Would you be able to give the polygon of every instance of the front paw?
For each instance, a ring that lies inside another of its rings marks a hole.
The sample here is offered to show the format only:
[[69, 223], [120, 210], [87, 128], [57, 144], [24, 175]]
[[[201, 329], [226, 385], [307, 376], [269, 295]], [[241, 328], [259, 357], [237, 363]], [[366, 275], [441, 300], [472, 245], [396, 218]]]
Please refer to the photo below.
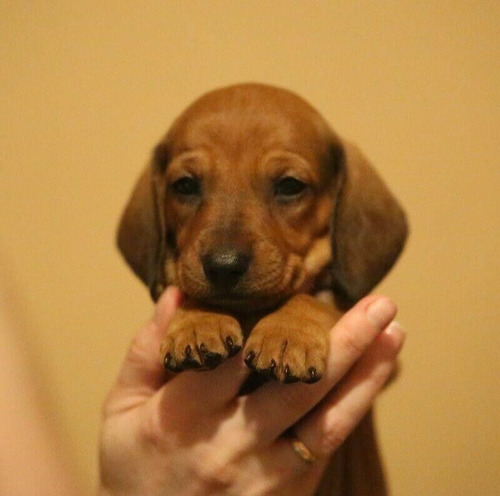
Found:
[[279, 319], [268, 316], [258, 323], [251, 333], [247, 341], [243, 352], [246, 364], [252, 369], [285, 383], [298, 382], [313, 383], [318, 381], [324, 373], [328, 352], [328, 332], [314, 321], [296, 323], [290, 322], [284, 323]]
[[179, 310], [169, 326], [161, 346], [161, 351], [164, 367], [168, 370], [176, 372], [189, 369], [213, 369], [225, 359], [236, 354], [242, 348], [242, 332], [238, 321], [229, 315], [193, 310]]

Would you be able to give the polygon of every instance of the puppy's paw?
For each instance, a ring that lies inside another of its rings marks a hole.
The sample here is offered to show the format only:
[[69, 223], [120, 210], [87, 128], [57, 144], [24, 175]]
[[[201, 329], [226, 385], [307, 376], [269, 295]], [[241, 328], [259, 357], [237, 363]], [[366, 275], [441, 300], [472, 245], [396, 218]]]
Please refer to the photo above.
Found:
[[308, 383], [318, 382], [324, 372], [328, 351], [328, 332], [315, 322], [311, 321], [304, 326], [291, 322], [284, 323], [272, 316], [268, 316], [258, 323], [251, 333], [246, 343], [243, 353], [247, 365], [252, 369], [285, 383], [301, 381]]
[[173, 319], [167, 331], [161, 346], [161, 353], [164, 365], [167, 370], [177, 372], [189, 369], [212, 369], [219, 365], [224, 359], [234, 355], [241, 350], [243, 338], [241, 329], [237, 320], [229, 315], [193, 310], [180, 310]]

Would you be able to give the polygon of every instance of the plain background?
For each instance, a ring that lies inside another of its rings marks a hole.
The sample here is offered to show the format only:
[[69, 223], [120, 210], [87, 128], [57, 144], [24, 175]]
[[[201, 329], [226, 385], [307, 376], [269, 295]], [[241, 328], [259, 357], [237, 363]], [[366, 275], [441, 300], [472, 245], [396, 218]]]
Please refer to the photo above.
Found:
[[498, 495], [500, 490], [499, 410], [500, 342], [499, 296], [500, 2], [493, 1], [184, 1], [142, 2], [124, 1], [1, 1], [0, 10], [0, 251], [2, 275], [11, 281], [18, 305], [19, 324], [26, 332], [32, 359], [51, 414], [84, 486], [92, 489], [96, 475], [96, 448], [101, 406], [133, 333], [151, 315], [153, 307], [144, 288], [124, 265], [114, 246], [114, 229], [129, 192], [152, 148], [174, 118], [192, 99], [215, 87], [242, 81], [261, 81], [293, 89], [317, 107], [337, 131], [360, 145], [407, 209], [411, 223], [411, 237], [402, 259], [379, 290], [392, 296], [400, 306], [400, 320], [408, 332], [401, 377], [380, 399], [377, 412], [383, 449], [394, 495]]

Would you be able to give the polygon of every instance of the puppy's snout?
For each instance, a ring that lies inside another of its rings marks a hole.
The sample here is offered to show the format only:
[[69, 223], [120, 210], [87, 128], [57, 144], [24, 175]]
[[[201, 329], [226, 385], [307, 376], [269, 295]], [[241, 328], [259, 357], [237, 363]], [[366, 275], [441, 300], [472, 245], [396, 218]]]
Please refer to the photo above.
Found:
[[247, 271], [251, 261], [251, 255], [232, 247], [223, 247], [211, 251], [202, 257], [202, 262], [204, 273], [211, 284], [221, 289], [229, 289], [233, 288]]

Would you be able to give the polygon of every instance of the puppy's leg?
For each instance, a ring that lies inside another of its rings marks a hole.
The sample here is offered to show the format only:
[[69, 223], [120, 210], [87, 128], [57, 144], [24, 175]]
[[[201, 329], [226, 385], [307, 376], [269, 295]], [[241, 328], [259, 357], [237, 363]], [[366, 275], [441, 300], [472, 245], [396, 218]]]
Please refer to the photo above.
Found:
[[166, 332], [160, 349], [165, 368], [176, 372], [187, 369], [211, 369], [220, 364], [225, 358], [235, 355], [242, 347], [243, 338], [240, 325], [236, 319], [229, 315], [201, 309], [190, 308], [188, 304], [177, 311]]
[[260, 320], [251, 332], [245, 346], [244, 353], [245, 361], [249, 367], [284, 382], [294, 382], [299, 381], [312, 383], [320, 379], [324, 371], [329, 348], [328, 339], [329, 331], [342, 315], [335, 308], [318, 301], [310, 295], [301, 294], [293, 297], [278, 310]]

